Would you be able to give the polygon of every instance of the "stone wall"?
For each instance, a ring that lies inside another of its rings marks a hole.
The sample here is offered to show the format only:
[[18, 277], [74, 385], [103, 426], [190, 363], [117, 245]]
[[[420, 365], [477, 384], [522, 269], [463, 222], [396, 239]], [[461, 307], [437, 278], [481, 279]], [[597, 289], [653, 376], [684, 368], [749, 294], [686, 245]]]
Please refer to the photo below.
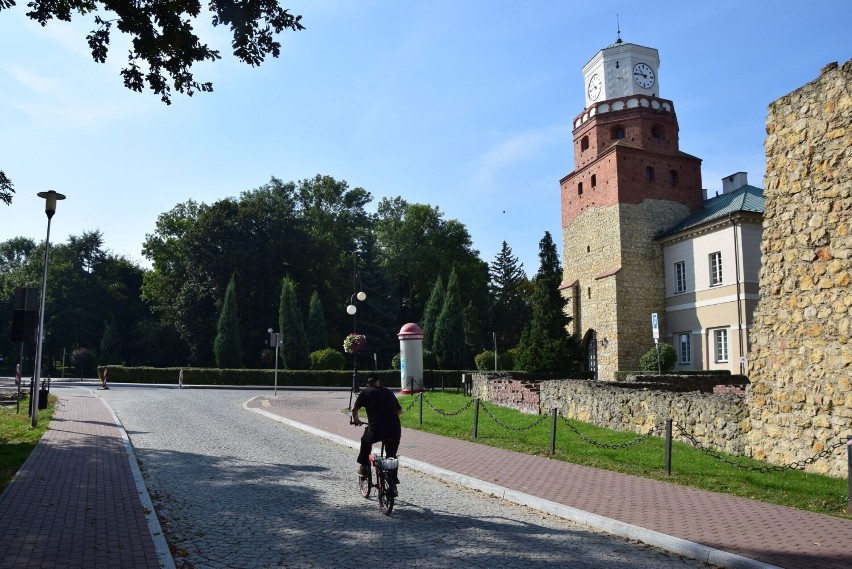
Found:
[[[656, 391], [587, 380], [549, 380], [540, 382], [539, 391], [525, 400], [540, 399], [540, 410], [546, 412], [556, 407], [560, 415], [611, 429], [645, 434], [656, 425], [662, 431], [665, 420], [671, 418], [706, 447], [738, 455], [745, 454], [748, 410], [742, 398], [730, 395], [718, 395], [695, 392]], [[515, 401], [524, 401], [524, 397], [518, 394], [526, 388], [523, 382], [504, 379], [494, 380], [483, 374], [475, 374], [473, 380], [473, 396], [494, 403], [514, 407], [508, 394], [514, 394]], [[675, 429], [675, 438], [679, 440], [678, 433]]]
[[[852, 404], [850, 327], [852, 239], [852, 59], [841, 66], [834, 64], [824, 67], [819, 78], [769, 105], [766, 144], [767, 171], [764, 182], [766, 206], [761, 252], [760, 299], [750, 333], [749, 376], [752, 382], [746, 399], [750, 409], [749, 452], [756, 458], [781, 465], [805, 459], [852, 434]], [[828, 460], [819, 460], [809, 469], [837, 476], [846, 476], [846, 452], [843, 446]]]

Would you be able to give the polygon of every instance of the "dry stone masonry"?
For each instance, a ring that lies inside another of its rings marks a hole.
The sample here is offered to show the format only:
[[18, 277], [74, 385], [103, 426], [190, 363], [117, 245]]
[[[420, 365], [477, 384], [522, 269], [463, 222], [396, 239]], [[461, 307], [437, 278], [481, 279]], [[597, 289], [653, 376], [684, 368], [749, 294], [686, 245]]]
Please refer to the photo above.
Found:
[[[767, 120], [765, 195], [766, 206], [762, 244], [762, 269], [760, 279], [760, 298], [750, 336], [749, 378], [752, 382], [747, 394], [750, 454], [780, 465], [805, 459], [852, 434], [852, 387], [850, 383], [852, 348], [849, 343], [852, 269], [852, 93], [852, 59], [841, 66], [832, 63], [824, 68], [819, 78], [770, 104]], [[829, 459], [816, 461], [809, 469], [837, 476], [846, 476], [847, 459], [844, 447]]]

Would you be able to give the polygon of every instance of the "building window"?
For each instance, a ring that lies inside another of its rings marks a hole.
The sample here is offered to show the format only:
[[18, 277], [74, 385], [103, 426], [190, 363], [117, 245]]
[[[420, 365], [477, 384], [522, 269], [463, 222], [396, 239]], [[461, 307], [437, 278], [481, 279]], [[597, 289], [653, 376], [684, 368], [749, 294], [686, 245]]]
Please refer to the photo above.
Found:
[[612, 129], [612, 138], [615, 139], [624, 139], [625, 137], [625, 131], [623, 127], [621, 126], [617, 126]]
[[655, 172], [654, 167], [650, 166], [646, 166], [646, 177], [647, 181], [652, 182], [655, 178]]
[[714, 344], [715, 350], [715, 363], [723, 363], [728, 362], [728, 329], [718, 329], [713, 331]]
[[655, 125], [653, 126], [652, 127], [651, 134], [652, 138], [657, 139], [661, 139], [663, 138], [662, 129], [659, 125]]
[[591, 298], [591, 288], [589, 287], [587, 287], [587, 295], [590, 300]]
[[596, 176], [594, 173], [591, 177], [591, 187], [596, 187]]
[[585, 151], [588, 150], [589, 146], [589, 140], [588, 136], [584, 136], [581, 140], [581, 151]]
[[583, 193], [583, 184], [584, 183], [580, 182], [578, 184], [578, 195], [582, 195]]
[[709, 257], [710, 261], [710, 286], [717, 286], [722, 284], [722, 263], [721, 252], [717, 252], [711, 253]]
[[687, 288], [686, 279], [686, 265], [684, 261], [674, 263], [675, 283], [675, 293], [682, 293], [686, 292]]
[[678, 342], [679, 364], [691, 364], [691, 334], [687, 332], [678, 334]]
[[679, 175], [677, 170], [670, 170], [670, 181], [673, 186], [678, 184], [679, 179]]

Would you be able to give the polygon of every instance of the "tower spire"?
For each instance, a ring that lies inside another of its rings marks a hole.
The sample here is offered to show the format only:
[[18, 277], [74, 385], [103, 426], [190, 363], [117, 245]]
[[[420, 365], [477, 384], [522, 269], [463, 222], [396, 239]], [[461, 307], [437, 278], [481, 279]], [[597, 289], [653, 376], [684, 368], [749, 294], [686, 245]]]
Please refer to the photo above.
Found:
[[615, 43], [618, 44], [622, 43], [622, 40], [620, 36], [620, 23], [619, 16], [617, 13], [617, 39]]

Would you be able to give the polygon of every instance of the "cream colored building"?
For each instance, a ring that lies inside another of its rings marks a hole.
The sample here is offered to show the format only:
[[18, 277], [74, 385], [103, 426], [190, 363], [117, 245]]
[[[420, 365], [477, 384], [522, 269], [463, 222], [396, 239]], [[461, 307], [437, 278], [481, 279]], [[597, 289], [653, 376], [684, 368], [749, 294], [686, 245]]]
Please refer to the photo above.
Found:
[[678, 356], [675, 370], [728, 370], [733, 374], [745, 374], [747, 369], [748, 331], [759, 296], [758, 284], [761, 261], [760, 245], [764, 207], [763, 190], [747, 184], [747, 174], [740, 172], [723, 179], [723, 193], [705, 201], [703, 208], [656, 239], [662, 248], [665, 273], [665, 327], [661, 339], [674, 347]]

